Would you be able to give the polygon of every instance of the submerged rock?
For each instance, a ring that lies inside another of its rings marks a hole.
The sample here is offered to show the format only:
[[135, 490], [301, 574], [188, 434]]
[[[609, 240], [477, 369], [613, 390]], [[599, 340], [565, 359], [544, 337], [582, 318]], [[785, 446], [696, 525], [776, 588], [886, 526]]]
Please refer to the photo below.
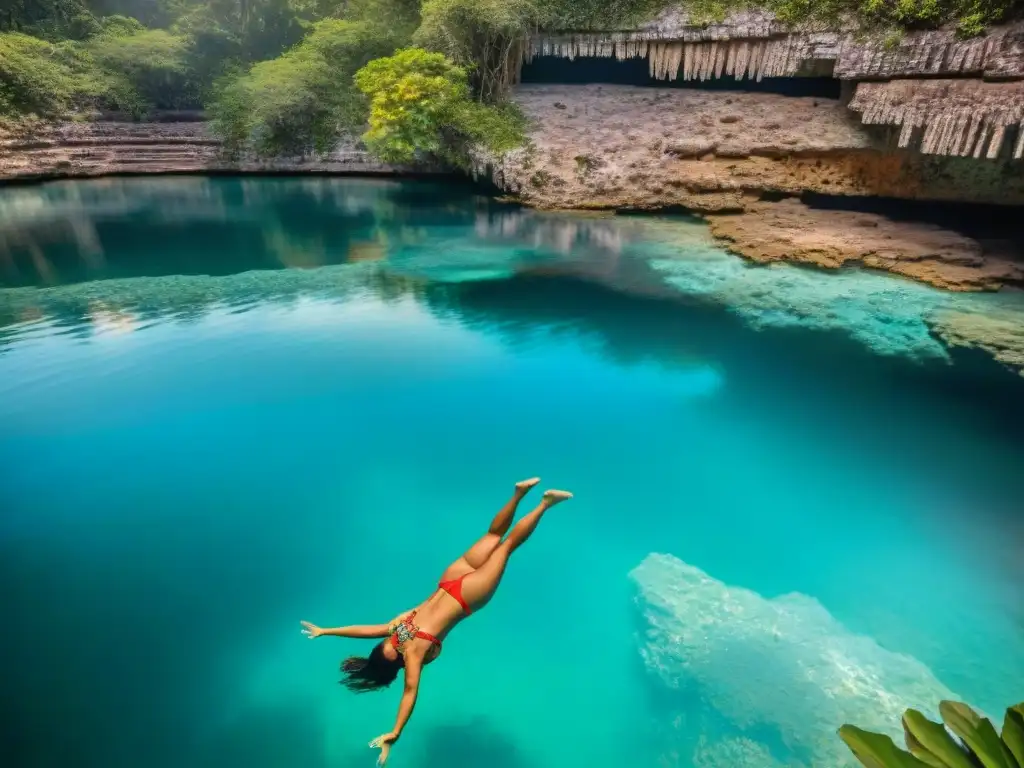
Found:
[[[680, 712], [665, 712], [668, 724], [678, 722], [676, 741], [689, 747], [690, 759], [677, 761], [682, 765], [764, 768], [771, 765], [849, 767], [858, 765], [836, 734], [837, 727], [848, 722], [897, 738], [901, 736], [900, 716], [910, 706], [935, 716], [938, 701], [955, 697], [926, 666], [912, 657], [881, 648], [872, 638], [852, 634], [815, 599], [798, 593], [768, 599], [753, 591], [724, 584], [695, 567], [668, 555], [650, 554], [630, 575], [638, 590], [636, 602], [645, 626], [638, 648], [648, 671], [665, 688], [687, 699]], [[713, 734], [692, 734], [695, 721], [715, 724]]]
[[996, 290], [1008, 284], [1024, 284], [1024, 264], [997, 253], [987, 253], [977, 241], [958, 233], [925, 223], [898, 221], [875, 214], [812, 208], [794, 199], [777, 202], [750, 204], [742, 215], [708, 217], [713, 235], [727, 243], [730, 250], [758, 262], [791, 261], [807, 263], [826, 268], [836, 268], [851, 264], [889, 271], [949, 290], [959, 291]]
[[934, 332], [949, 345], [980, 349], [992, 355], [995, 359], [1024, 376], [1024, 311], [1020, 307], [1007, 306], [1000, 308], [989, 308], [985, 313], [971, 308], [952, 308], [936, 313], [931, 322]]

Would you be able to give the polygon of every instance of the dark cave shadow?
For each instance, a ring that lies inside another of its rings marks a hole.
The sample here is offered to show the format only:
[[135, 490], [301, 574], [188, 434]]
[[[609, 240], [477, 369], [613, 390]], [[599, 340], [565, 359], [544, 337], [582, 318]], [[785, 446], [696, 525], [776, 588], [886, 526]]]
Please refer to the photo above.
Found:
[[504, 733], [495, 729], [486, 718], [476, 718], [468, 722], [434, 727], [427, 734], [421, 756], [414, 764], [415, 768], [478, 768], [483, 765], [489, 768], [527, 768], [532, 765], [518, 748], [517, 744]]

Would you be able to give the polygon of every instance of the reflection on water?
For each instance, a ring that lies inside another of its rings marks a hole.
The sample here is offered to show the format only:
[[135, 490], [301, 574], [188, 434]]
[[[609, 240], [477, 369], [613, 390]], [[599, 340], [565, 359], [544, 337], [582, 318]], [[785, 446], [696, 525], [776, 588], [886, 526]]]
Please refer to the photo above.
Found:
[[1024, 369], [1024, 293], [952, 294], [890, 276], [855, 270], [829, 274], [788, 265], [755, 267], [713, 245], [702, 223], [687, 217], [543, 214], [441, 184], [318, 178], [246, 178], [111, 179], [14, 188], [0, 196], [0, 262], [4, 284], [13, 290], [0, 290], [0, 324], [8, 325], [49, 318], [69, 330], [91, 324], [105, 332], [116, 315], [119, 329], [162, 316], [189, 317], [220, 304], [242, 309], [259, 301], [313, 293], [340, 298], [360, 289], [388, 296], [417, 293], [426, 282], [451, 284], [502, 279], [516, 275], [571, 276], [643, 296], [702, 302], [727, 308], [755, 328], [807, 328], [845, 333], [879, 354], [949, 360], [948, 343], [978, 347], [1010, 366]]
[[482, 245], [517, 241], [525, 247], [567, 255], [580, 246], [606, 254], [620, 254], [625, 242], [643, 233], [608, 219], [541, 218], [518, 208], [434, 184], [410, 185], [394, 181], [309, 179], [203, 178], [117, 179], [51, 184], [5, 190], [0, 199], [0, 275], [7, 286], [43, 286], [106, 279], [167, 274], [223, 275], [251, 269], [308, 268], [384, 258], [385, 254], [434, 242], [440, 227], [461, 241], [470, 235]]

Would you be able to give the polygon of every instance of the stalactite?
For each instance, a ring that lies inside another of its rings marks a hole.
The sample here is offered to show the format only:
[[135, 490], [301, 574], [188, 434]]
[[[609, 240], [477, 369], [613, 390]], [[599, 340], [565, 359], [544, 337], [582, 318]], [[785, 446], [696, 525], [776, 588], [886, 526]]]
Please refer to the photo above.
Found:
[[1000, 123], [996, 125], [991, 141], [989, 145], [987, 156], [988, 159], [995, 159], [998, 155], [1005, 137], [1006, 124]]
[[920, 152], [930, 154], [996, 159], [1001, 156], [1010, 129], [1016, 128], [1018, 135], [1011, 154], [1014, 159], [1024, 158], [1024, 82], [993, 83], [967, 80], [898, 80], [885, 83], [860, 83], [849, 107], [860, 112], [864, 124], [902, 125], [897, 146], [906, 148], [911, 145], [916, 128], [921, 127]]
[[648, 57], [650, 76], [660, 80], [708, 80], [728, 76], [760, 80], [765, 77], [783, 77], [795, 75], [805, 59], [813, 57], [813, 50], [808, 42], [794, 36], [762, 40], [654, 41], [580, 35], [559, 37], [534, 37], [523, 56], [527, 63], [537, 56], [553, 56], [574, 60], [578, 57], [613, 57], [620, 61], [631, 58]]
[[969, 155], [973, 146], [979, 129], [982, 123], [982, 120], [977, 113], [972, 113], [970, 119], [970, 125], [963, 143], [958, 154], [961, 156]]
[[913, 119], [910, 119], [902, 124], [902, 127], [898, 142], [898, 146], [902, 148], [908, 147], [912, 138], [915, 126]]

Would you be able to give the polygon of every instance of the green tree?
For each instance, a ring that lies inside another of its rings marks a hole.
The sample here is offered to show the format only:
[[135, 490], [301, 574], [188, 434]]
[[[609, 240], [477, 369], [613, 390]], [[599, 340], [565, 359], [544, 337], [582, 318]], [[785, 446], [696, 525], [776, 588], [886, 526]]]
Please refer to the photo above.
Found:
[[0, 11], [0, 31], [18, 31], [56, 41], [70, 39], [82, 39], [95, 32], [97, 20], [83, 0], [9, 0]]
[[89, 60], [71, 43], [54, 43], [19, 33], [0, 33], [0, 114], [10, 117], [31, 114], [43, 117], [59, 117], [86, 104], [92, 96], [101, 90], [100, 78]]
[[[691, 0], [687, 2], [674, 2], [670, 0], [536, 0], [541, 21], [546, 28], [559, 30], [624, 29], [650, 19], [667, 7], [679, 5], [687, 7], [700, 5], [721, 0]], [[758, 5], [757, 0], [723, 0], [737, 5]]]
[[522, 120], [512, 107], [492, 107], [475, 102], [472, 98], [466, 71], [441, 54], [417, 48], [399, 50], [392, 56], [372, 61], [355, 74], [356, 86], [370, 98], [369, 130], [362, 137], [371, 152], [386, 162], [407, 163], [425, 160], [435, 160], [460, 166], [469, 165], [471, 151], [476, 144], [492, 152], [500, 152], [518, 145], [524, 140]]
[[198, 96], [193, 90], [186, 61], [187, 41], [164, 30], [139, 30], [126, 32], [124, 26], [118, 25], [89, 40], [83, 47], [106, 77], [106, 97], [111, 105], [139, 117], [154, 108], [172, 109], [198, 105]]
[[210, 107], [214, 130], [223, 137], [229, 148], [236, 151], [252, 151], [261, 155], [329, 150], [341, 132], [363, 124], [366, 111], [366, 99], [352, 86], [352, 77], [365, 63], [394, 51], [393, 31], [378, 23], [332, 20], [318, 22], [304, 41], [278, 58], [256, 64], [248, 72], [226, 78], [220, 83]]
[[538, 22], [538, 9], [534, 0], [425, 0], [422, 10], [422, 22], [413, 39], [418, 46], [441, 53], [470, 72], [473, 89], [480, 101], [499, 102], [514, 82], [530, 32]]

